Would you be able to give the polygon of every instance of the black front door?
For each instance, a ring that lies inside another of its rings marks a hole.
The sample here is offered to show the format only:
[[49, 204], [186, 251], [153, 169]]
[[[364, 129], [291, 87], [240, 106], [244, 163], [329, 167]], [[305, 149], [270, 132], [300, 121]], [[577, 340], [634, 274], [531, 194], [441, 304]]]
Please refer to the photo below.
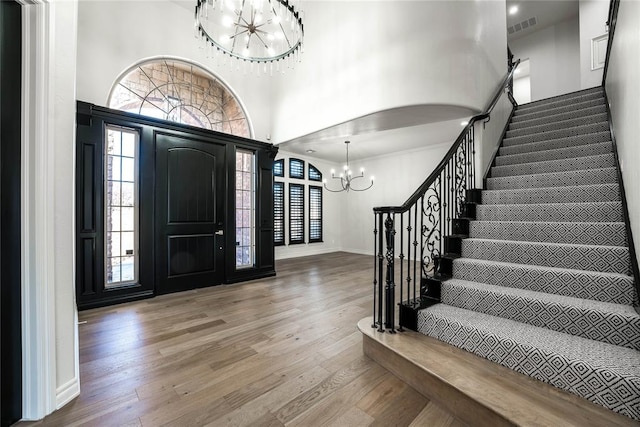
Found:
[[225, 146], [202, 142], [196, 139], [157, 133], [156, 142], [156, 293], [162, 294], [218, 284], [222, 283], [224, 276], [224, 162]]

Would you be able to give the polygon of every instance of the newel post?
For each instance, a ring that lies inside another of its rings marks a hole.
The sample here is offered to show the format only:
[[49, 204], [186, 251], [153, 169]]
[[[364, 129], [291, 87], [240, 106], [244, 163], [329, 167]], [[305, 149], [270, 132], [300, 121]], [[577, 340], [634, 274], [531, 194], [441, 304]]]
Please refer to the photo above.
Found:
[[389, 331], [391, 333], [395, 333], [395, 273], [394, 269], [395, 255], [395, 236], [396, 232], [394, 226], [395, 214], [388, 213], [384, 224], [385, 228], [386, 252], [385, 251], [386, 262], [385, 301], [385, 326]]

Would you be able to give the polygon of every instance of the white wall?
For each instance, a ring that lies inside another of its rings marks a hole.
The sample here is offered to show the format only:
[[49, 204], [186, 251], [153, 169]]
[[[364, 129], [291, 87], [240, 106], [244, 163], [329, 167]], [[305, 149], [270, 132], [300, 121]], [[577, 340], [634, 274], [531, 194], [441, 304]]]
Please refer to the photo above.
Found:
[[[285, 246], [276, 246], [275, 251], [276, 259], [290, 258], [339, 251], [342, 247], [342, 227], [341, 218], [344, 213], [342, 207], [345, 195], [341, 193], [332, 193], [328, 191], [323, 191], [323, 242], [288, 245], [289, 219], [289, 205], [288, 188], [289, 183], [302, 183], [314, 185], [323, 185], [319, 183], [306, 180], [290, 179], [288, 175], [288, 158], [294, 157], [305, 161], [305, 175], [307, 172], [309, 163], [317, 168], [325, 178], [330, 178], [330, 169], [339, 169], [340, 166], [327, 161], [280, 150], [275, 160], [285, 159], [285, 178], [275, 177], [276, 181], [285, 182]], [[306, 240], [308, 240], [308, 192], [305, 188], [305, 232]]]
[[640, 142], [637, 137], [640, 133], [640, 82], [638, 78], [640, 74], [640, 62], [637, 57], [640, 50], [640, 2], [633, 0], [621, 0], [619, 9], [616, 28], [610, 55], [610, 59], [606, 83], [606, 89], [611, 109], [613, 123], [621, 166], [636, 254], [640, 256]]
[[609, 0], [580, 0], [579, 5], [580, 56], [580, 76], [581, 88], [585, 89], [601, 85], [603, 70], [602, 68], [591, 70], [592, 63], [591, 54], [591, 42], [593, 38], [606, 34], [606, 23], [608, 16]]
[[237, 69], [238, 61], [231, 67], [229, 59], [224, 66], [222, 61], [207, 57], [199, 42], [194, 37], [193, 25], [194, 19], [193, 10], [184, 8], [171, 1], [152, 0], [146, 1], [100, 1], [80, 1], [78, 10], [78, 27], [77, 96], [79, 100], [105, 106], [111, 88], [116, 78], [129, 67], [143, 59], [156, 56], [170, 56], [189, 59], [199, 64], [226, 82], [244, 104], [246, 111], [253, 126], [255, 139], [265, 141], [271, 132], [270, 93], [271, 77]]
[[522, 104], [531, 102], [531, 83], [530, 76], [525, 76], [514, 80], [513, 85], [513, 95], [518, 104]]
[[530, 62], [531, 101], [534, 101], [574, 91], [580, 90], [580, 50], [578, 17], [543, 29], [509, 43], [510, 47], [516, 59], [523, 59], [528, 58]]
[[453, 135], [450, 141], [416, 150], [411, 150], [380, 157], [364, 159], [357, 162], [352, 162], [356, 171], [361, 165], [366, 167], [367, 173], [375, 176], [375, 183], [372, 189], [363, 192], [352, 192], [344, 194], [342, 202], [342, 249], [346, 251], [365, 254], [373, 254], [374, 224], [373, 208], [380, 206], [397, 206], [403, 204], [407, 199], [429, 175], [442, 159], [457, 136]]
[[506, 70], [506, 13], [504, 1], [305, 1], [305, 47], [301, 62], [283, 75], [274, 76], [273, 105], [273, 141], [278, 143], [371, 113], [403, 106], [427, 104], [456, 105], [480, 112]]

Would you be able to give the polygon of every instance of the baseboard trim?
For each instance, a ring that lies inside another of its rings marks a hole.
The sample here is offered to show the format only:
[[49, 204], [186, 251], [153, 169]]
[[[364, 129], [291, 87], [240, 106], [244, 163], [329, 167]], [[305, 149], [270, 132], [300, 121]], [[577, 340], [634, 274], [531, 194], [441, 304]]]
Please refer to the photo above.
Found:
[[80, 382], [79, 377], [75, 377], [56, 389], [56, 409], [59, 409], [68, 403], [75, 398], [80, 395]]

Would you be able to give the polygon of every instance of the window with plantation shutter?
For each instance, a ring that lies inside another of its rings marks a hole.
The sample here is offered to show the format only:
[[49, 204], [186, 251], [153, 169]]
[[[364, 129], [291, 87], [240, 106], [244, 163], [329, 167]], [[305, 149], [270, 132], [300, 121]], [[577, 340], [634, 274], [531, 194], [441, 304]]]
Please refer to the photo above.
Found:
[[322, 199], [323, 195], [322, 192], [323, 188], [319, 186], [309, 186], [309, 242], [322, 242], [322, 234], [323, 230], [322, 223]]
[[310, 164], [308, 166], [308, 179], [312, 181], [315, 181], [322, 182], [322, 174], [317, 168]]
[[275, 177], [284, 177], [284, 159], [282, 159], [274, 161], [273, 172]]
[[274, 245], [279, 246], [285, 244], [285, 204], [284, 183], [280, 182], [275, 182], [274, 185]]
[[304, 179], [304, 166], [305, 162], [302, 160], [294, 158], [290, 158], [289, 163], [289, 174], [290, 178]]
[[305, 193], [303, 184], [289, 184], [289, 244], [300, 244], [305, 243], [304, 216], [304, 195]]

